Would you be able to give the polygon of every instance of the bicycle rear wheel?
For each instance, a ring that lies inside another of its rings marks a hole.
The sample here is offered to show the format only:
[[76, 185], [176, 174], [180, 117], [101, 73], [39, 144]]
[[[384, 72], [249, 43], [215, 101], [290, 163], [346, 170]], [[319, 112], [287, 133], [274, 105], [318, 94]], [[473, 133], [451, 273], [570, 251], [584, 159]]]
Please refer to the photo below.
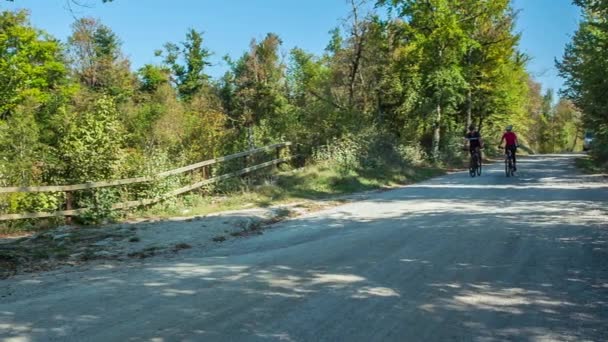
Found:
[[477, 167], [477, 175], [480, 176], [481, 176], [482, 170], [482, 162], [481, 158], [478, 158]]
[[477, 165], [475, 156], [474, 154], [470, 156], [469, 173], [471, 177], [475, 177], [476, 175], [476, 165]]
[[511, 175], [511, 169], [510, 160], [508, 157], [505, 161], [505, 169], [506, 177], [510, 177]]

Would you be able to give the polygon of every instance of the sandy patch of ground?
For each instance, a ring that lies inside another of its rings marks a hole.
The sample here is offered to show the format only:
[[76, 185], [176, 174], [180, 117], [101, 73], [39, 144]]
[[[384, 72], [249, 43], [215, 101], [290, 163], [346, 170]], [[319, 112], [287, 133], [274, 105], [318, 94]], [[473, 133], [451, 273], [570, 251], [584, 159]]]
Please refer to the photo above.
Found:
[[318, 202], [310, 201], [266, 208], [256, 208], [192, 217], [180, 217], [169, 219], [134, 222], [92, 227], [63, 226], [25, 237], [17, 238], [0, 238], [0, 279], [20, 273], [51, 270], [60, 266], [74, 266], [97, 260], [120, 260], [138, 259], [178, 252], [189, 248], [209, 249], [227, 240], [255, 234], [263, 234], [263, 229], [280, 221], [341, 203], [345, 200]]

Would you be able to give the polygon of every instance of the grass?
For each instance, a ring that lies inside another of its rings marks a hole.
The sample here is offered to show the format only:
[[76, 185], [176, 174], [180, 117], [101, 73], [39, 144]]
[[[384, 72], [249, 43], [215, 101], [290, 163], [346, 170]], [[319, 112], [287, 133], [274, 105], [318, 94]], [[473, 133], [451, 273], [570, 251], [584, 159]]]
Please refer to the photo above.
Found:
[[[275, 173], [251, 184], [242, 179], [233, 179], [222, 183], [212, 196], [207, 193], [193, 193], [170, 200], [157, 205], [129, 212], [125, 215], [124, 220], [149, 219], [163, 219], [182, 216], [200, 216], [225, 211], [270, 206], [303, 201], [329, 201], [339, 196], [417, 182], [443, 174], [446, 169], [434, 167], [395, 165], [369, 166], [365, 168], [345, 170], [329, 163], [322, 163], [295, 170], [288, 170]], [[9, 236], [28, 235], [35, 232], [44, 231], [55, 224], [48, 222], [25, 222], [21, 221], [11, 225], [0, 227], [0, 236]]]
[[64, 220], [54, 219], [23, 220], [13, 221], [8, 221], [0, 222], [0, 238], [5, 237], [13, 237], [25, 235], [28, 235], [32, 233], [48, 230], [50, 228], [55, 227], [62, 224]]
[[381, 167], [353, 170], [342, 170], [327, 164], [322, 164], [289, 171], [281, 172], [260, 181], [256, 184], [245, 186], [243, 180], [236, 191], [227, 191], [221, 196], [212, 196], [190, 195], [146, 209], [137, 211], [130, 214], [130, 218], [166, 218], [178, 216], [196, 216], [225, 211], [277, 205], [305, 200], [330, 200], [337, 197], [350, 194], [413, 183], [431, 178], [446, 173], [443, 169], [432, 167]]

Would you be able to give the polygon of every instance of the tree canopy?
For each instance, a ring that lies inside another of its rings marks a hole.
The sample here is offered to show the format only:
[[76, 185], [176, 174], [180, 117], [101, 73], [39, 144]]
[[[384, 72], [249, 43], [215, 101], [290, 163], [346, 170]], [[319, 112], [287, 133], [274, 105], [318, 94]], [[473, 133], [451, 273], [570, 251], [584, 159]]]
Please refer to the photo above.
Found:
[[[253, 40], [240, 57], [225, 56], [228, 68], [222, 77], [212, 78], [207, 72], [212, 54], [200, 29], [188, 29], [181, 42], [158, 43], [157, 62], [132, 70], [130, 61], [122, 52], [122, 41], [111, 28], [95, 18], [76, 18], [67, 42], [61, 42], [30, 23], [27, 12], [3, 11], [0, 16], [0, 120], [0, 186], [12, 186], [95, 181], [160, 170], [287, 139], [295, 143], [306, 159], [324, 146], [340, 140], [382, 146], [383, 151], [415, 151], [417, 156], [429, 156], [428, 163], [448, 163], [462, 158], [462, 138], [466, 127], [473, 122], [488, 139], [499, 138], [505, 125], [513, 124], [528, 148], [546, 153], [577, 148], [584, 123], [606, 136], [608, 63], [605, 1], [576, 0], [586, 10], [583, 23], [558, 65], [569, 86], [564, 99], [553, 100], [526, 71], [527, 58], [519, 48], [519, 34], [514, 31], [515, 14], [508, 0], [483, 1], [469, 0], [379, 0], [373, 10], [354, 0], [343, 24], [329, 32], [326, 52], [316, 55], [297, 47], [285, 47], [279, 34], [270, 32], [260, 40]], [[1, 210], [14, 210], [50, 202], [12, 197]]]
[[606, 96], [608, 88], [608, 2], [597, 0], [576, 0], [575, 3], [580, 6], [583, 12], [583, 18], [576, 33], [566, 47], [563, 58], [556, 63], [562, 77], [566, 79], [566, 88], [563, 95], [574, 103], [582, 112], [582, 118], [587, 130], [593, 131], [596, 136], [596, 142], [593, 151], [598, 158], [604, 162], [608, 161], [608, 151], [605, 147], [608, 140], [608, 97]]

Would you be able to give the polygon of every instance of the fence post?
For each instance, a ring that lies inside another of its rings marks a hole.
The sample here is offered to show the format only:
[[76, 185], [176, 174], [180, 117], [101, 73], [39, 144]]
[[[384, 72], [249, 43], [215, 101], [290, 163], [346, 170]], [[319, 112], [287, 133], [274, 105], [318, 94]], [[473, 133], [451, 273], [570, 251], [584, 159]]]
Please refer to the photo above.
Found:
[[[295, 155], [293, 159], [293, 164], [295, 164], [295, 167], [299, 168], [304, 166], [304, 162], [303, 160], [301, 146], [298, 142], [294, 144], [295, 148]], [[292, 152], [293, 153], [294, 153], [293, 149]]]
[[[73, 202], [73, 196], [71, 191], [66, 191], [65, 194], [66, 198], [66, 202], [65, 204], [66, 210], [72, 210]], [[72, 217], [71, 215], [67, 215], [65, 218], [65, 221], [67, 225], [71, 225], [72, 223]]]
[[[276, 158], [277, 160], [281, 158], [281, 154], [283, 146], [281, 145], [276, 148]], [[278, 164], [275, 164], [275, 171], [278, 171], [279, 169], [280, 163], [276, 163]]]

